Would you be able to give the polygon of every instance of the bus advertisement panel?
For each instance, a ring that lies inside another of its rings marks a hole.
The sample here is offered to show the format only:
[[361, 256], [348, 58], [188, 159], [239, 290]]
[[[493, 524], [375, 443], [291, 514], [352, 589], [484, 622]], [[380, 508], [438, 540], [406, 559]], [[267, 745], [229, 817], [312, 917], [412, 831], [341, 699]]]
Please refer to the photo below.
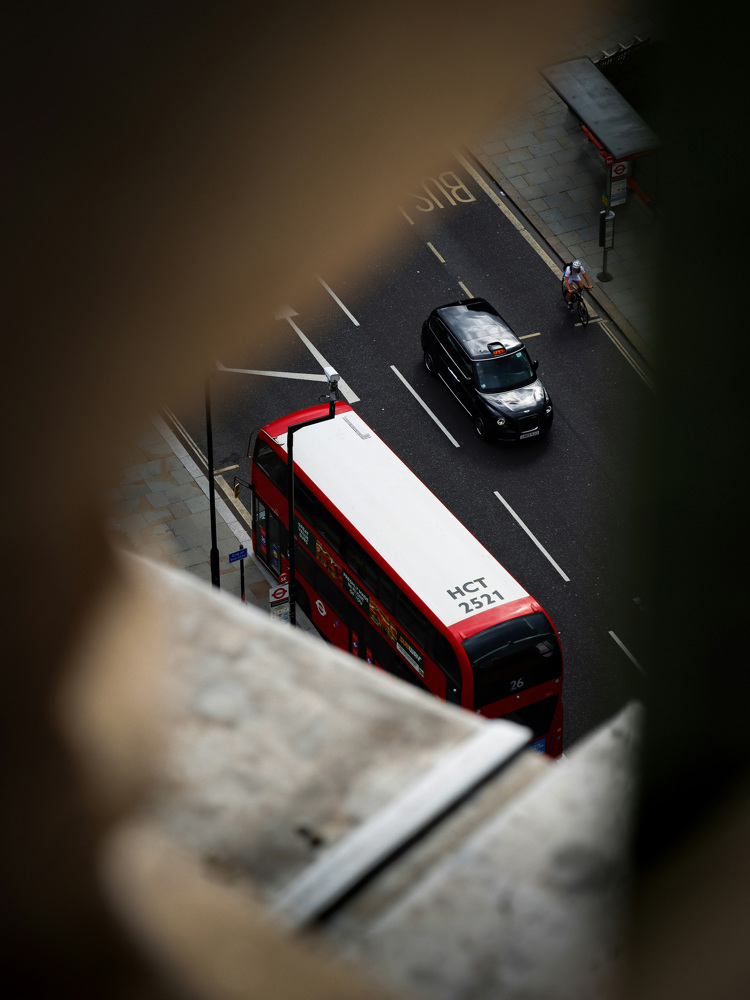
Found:
[[[534, 734], [530, 745], [554, 757], [561, 755], [563, 738], [562, 655], [558, 634], [543, 608], [346, 403], [337, 402], [334, 417], [303, 429], [294, 439], [294, 487], [295, 593], [297, 605], [326, 639], [343, 650], [438, 697], [490, 718], [504, 717], [528, 726]], [[287, 427], [323, 416], [329, 408], [323, 404], [279, 419], [259, 430], [252, 459], [253, 515], [252, 537], [255, 554], [276, 577], [288, 570]]]

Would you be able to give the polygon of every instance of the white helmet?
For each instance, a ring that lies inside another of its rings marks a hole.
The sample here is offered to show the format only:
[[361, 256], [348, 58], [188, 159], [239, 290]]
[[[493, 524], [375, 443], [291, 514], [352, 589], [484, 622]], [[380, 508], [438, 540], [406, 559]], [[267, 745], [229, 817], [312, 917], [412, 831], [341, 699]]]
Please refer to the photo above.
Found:
[[572, 269], [575, 270], [580, 270], [582, 266], [582, 264], [580, 260], [574, 260], [571, 265]]

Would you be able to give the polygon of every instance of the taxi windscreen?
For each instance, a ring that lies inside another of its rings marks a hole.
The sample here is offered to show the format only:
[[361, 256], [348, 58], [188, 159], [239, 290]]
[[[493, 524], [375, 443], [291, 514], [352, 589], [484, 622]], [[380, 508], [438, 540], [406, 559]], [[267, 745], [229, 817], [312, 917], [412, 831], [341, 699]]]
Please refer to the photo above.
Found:
[[475, 362], [475, 370], [478, 386], [481, 392], [488, 393], [499, 392], [522, 387], [534, 381], [537, 376], [525, 349], [484, 360]]

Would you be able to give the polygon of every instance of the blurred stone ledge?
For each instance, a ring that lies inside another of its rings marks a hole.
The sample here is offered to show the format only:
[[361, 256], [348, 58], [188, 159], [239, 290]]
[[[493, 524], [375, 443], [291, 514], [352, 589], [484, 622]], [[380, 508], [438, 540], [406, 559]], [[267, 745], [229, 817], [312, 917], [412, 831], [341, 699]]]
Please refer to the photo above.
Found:
[[[162, 631], [163, 661], [148, 664], [160, 678], [162, 753], [156, 758], [150, 792], [134, 817], [193, 859], [207, 881], [246, 898], [273, 922], [273, 903], [291, 882], [468, 739], [498, 724], [442, 703], [334, 649], [220, 593], [186, 573], [133, 556], [124, 557], [134, 585], [147, 588]], [[616, 979], [629, 886], [628, 849], [641, 707], [632, 704], [556, 763], [525, 749], [303, 936], [319, 942], [352, 972], [399, 995], [430, 998], [607, 997]], [[278, 927], [293, 951], [301, 939]]]

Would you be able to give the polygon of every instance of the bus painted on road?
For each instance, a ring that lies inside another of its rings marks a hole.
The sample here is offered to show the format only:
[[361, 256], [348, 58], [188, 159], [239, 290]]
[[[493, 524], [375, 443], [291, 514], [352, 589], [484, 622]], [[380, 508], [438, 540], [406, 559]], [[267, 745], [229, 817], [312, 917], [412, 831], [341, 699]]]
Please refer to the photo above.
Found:
[[[338, 401], [333, 418], [302, 429], [294, 438], [294, 519], [296, 603], [324, 638], [356, 657], [442, 699], [490, 718], [505, 717], [531, 728], [531, 746], [554, 757], [561, 755], [563, 734], [562, 653], [557, 631], [542, 607], [349, 406]], [[252, 536], [255, 555], [277, 578], [288, 571], [287, 431], [290, 426], [326, 415], [329, 405], [320, 405], [280, 418], [259, 430], [252, 457], [253, 518]]]

